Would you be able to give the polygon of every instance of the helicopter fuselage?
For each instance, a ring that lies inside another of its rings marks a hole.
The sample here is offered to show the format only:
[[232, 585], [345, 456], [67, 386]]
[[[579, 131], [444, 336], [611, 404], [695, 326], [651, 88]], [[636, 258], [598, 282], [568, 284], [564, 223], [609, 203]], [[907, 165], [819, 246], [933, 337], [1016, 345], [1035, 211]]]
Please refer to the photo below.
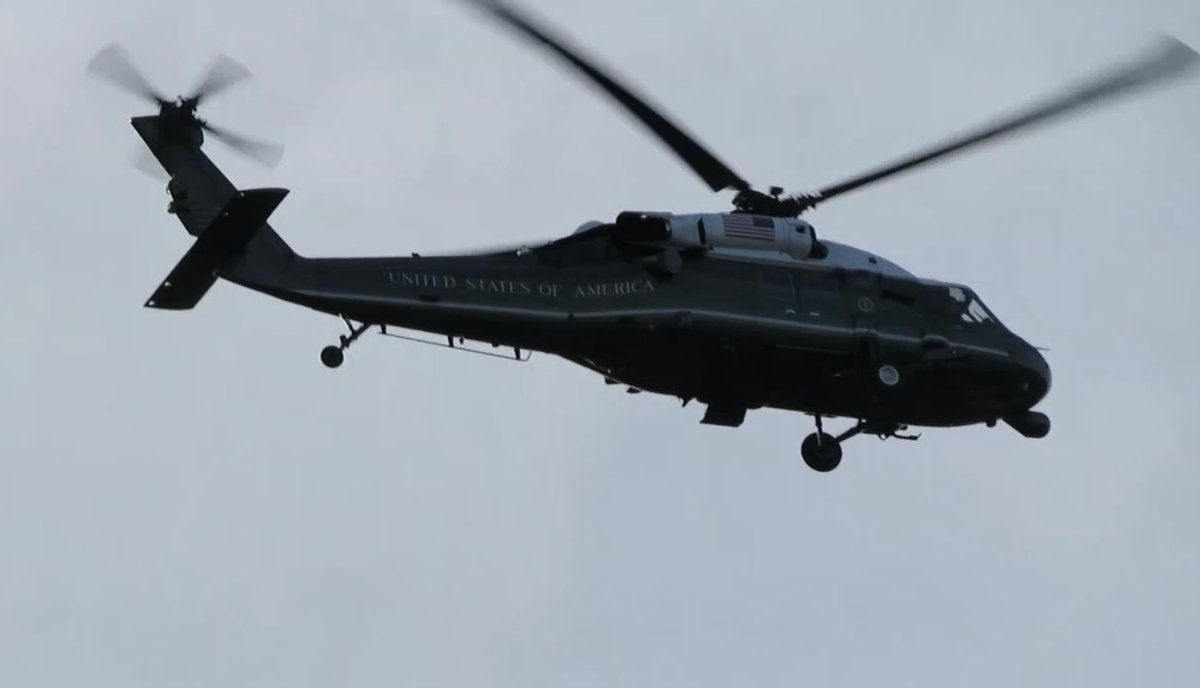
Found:
[[623, 244], [603, 228], [531, 249], [470, 256], [324, 259], [299, 258], [271, 273], [234, 266], [221, 277], [278, 297], [356, 321], [415, 330], [561, 356], [636, 390], [700, 401], [715, 410], [711, 422], [738, 426], [747, 409], [766, 407], [868, 420], [885, 425], [959, 426], [992, 421], [1032, 408], [1049, 390], [1049, 368], [1035, 349], [1004, 327], [967, 287], [918, 279], [885, 260], [851, 247], [829, 243], [826, 258], [807, 261], [734, 252], [696, 250], [675, 252], [678, 260], [665, 267], [661, 258], [671, 247]]

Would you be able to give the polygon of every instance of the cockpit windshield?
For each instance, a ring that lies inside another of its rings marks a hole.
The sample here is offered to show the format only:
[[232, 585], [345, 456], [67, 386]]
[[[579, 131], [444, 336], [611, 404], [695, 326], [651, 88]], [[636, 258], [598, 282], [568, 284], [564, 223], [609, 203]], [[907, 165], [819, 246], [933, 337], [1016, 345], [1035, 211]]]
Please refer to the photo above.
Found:
[[955, 322], [968, 326], [1000, 326], [998, 319], [983, 303], [981, 299], [970, 289], [959, 285], [939, 285], [933, 288], [933, 295], [934, 305], [944, 316]]
[[952, 286], [947, 288], [952, 310], [963, 323], [980, 325], [984, 324], [999, 325], [998, 320], [982, 302], [976, 294], [967, 288], [959, 286]]

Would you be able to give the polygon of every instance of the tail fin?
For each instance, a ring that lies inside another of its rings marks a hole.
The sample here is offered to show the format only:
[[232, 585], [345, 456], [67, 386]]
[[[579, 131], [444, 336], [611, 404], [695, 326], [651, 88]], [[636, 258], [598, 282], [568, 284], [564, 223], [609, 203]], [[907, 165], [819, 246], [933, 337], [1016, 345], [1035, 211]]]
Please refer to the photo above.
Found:
[[217, 280], [217, 271], [234, 257], [242, 253], [250, 242], [264, 226], [267, 219], [289, 192], [284, 189], [257, 189], [237, 192], [227, 203], [146, 303], [147, 307], [171, 310], [185, 310], [193, 308]]
[[197, 240], [191, 248], [145, 305], [152, 308], [182, 310], [193, 308], [214, 284], [220, 270], [228, 266], [236, 256], [244, 255], [256, 261], [282, 264], [294, 262], [298, 257], [265, 221], [289, 192], [282, 189], [261, 189], [238, 191], [202, 151], [203, 131], [195, 121], [161, 114], [135, 118], [130, 122], [171, 178], [167, 188], [171, 198], [169, 210]]

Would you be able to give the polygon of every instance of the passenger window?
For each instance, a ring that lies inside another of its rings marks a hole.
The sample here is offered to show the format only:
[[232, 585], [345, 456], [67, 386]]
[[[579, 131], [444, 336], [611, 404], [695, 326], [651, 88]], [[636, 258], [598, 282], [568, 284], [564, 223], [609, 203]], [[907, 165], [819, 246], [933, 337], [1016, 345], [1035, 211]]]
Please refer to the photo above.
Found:
[[764, 293], [771, 297], [791, 299], [795, 297], [791, 275], [788, 271], [779, 269], [764, 269], [761, 273], [761, 283]]

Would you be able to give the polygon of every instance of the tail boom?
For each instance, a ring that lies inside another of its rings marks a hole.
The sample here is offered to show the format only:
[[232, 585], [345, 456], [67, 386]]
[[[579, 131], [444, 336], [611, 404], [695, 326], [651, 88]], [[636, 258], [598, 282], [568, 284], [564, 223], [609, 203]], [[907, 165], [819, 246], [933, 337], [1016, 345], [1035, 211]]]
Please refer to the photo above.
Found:
[[241, 273], [259, 277], [277, 272], [299, 258], [267, 223], [267, 219], [289, 192], [284, 189], [256, 189], [239, 191], [201, 149], [205, 137], [196, 118], [169, 112], [165, 114], [132, 118], [131, 124], [170, 177], [167, 187], [171, 200], [169, 210], [196, 241], [146, 303], [145, 307], [169, 310], [186, 310], [195, 307], [225, 269], [236, 266]]

